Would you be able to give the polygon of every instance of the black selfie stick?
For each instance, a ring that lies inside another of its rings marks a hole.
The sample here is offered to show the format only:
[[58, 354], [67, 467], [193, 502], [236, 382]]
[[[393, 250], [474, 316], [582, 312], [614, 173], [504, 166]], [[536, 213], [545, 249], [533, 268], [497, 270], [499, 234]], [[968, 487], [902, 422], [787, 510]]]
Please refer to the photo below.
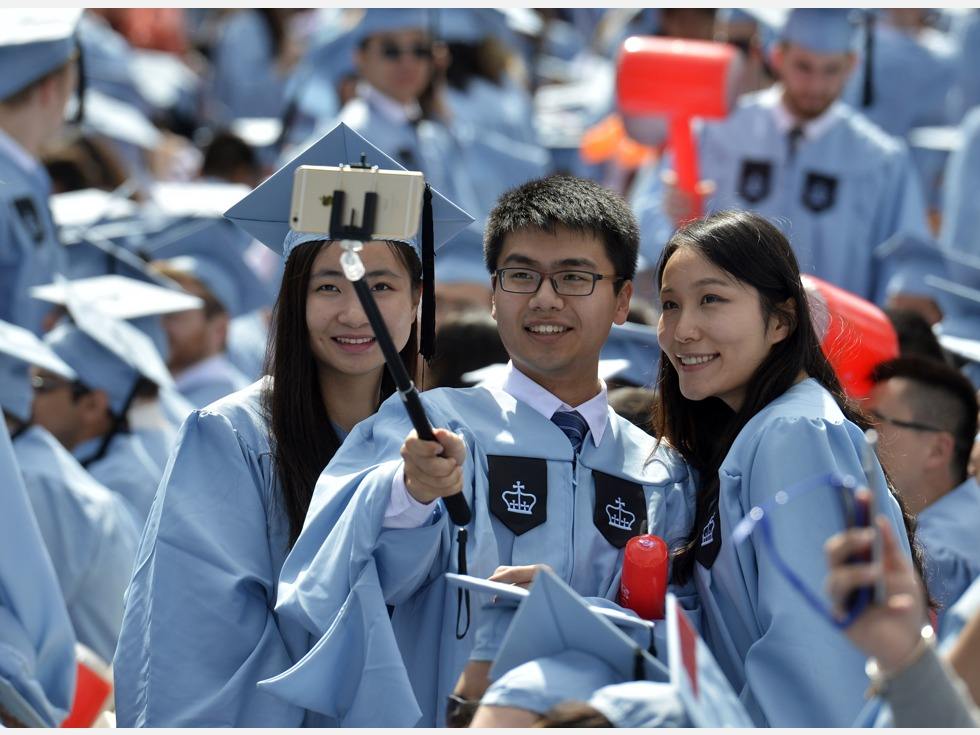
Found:
[[[366, 193], [361, 227], [341, 223], [345, 199], [345, 191], [334, 190], [330, 223], [330, 237], [334, 240], [340, 240], [344, 251], [341, 257], [341, 264], [345, 275], [352, 283], [384, 356], [386, 364], [419, 438], [428, 441], [436, 441], [418, 392], [394, 345], [371, 292], [364, 278], [364, 266], [358, 253], [363, 243], [372, 239], [375, 218], [377, 210], [377, 193], [371, 192]], [[454, 524], [460, 527], [466, 526], [471, 520], [471, 512], [462, 492], [442, 498], [450, 518]]]

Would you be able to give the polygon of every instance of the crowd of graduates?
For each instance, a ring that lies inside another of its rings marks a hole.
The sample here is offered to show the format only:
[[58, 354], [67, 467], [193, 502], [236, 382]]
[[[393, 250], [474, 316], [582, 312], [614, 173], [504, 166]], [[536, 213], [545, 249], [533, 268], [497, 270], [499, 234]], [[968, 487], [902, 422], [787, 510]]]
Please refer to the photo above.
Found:
[[[0, 725], [239, 726], [977, 726], [980, 691], [980, 406], [980, 49], [980, 11], [928, 9], [201, 9], [0, 9], [0, 502]], [[369, 292], [434, 431], [428, 440], [411, 419], [361, 298], [345, 275], [350, 255], [330, 232], [293, 229], [293, 182], [301, 165], [420, 170], [426, 183], [418, 231], [403, 239], [364, 238], [359, 254]], [[669, 100], [642, 97], [698, 58], [726, 58], [723, 110], [689, 119], [698, 176], [686, 182], [682, 134]], [[654, 622], [632, 602], [623, 569], [634, 543], [653, 537], [670, 552]], [[656, 85], [623, 64], [634, 36], [684, 41], [642, 60]]]

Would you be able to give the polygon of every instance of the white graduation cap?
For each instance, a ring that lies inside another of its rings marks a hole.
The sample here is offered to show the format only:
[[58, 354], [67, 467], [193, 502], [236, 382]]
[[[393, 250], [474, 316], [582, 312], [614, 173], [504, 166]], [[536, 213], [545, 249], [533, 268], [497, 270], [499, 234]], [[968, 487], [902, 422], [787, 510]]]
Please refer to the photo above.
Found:
[[222, 182], [200, 181], [190, 182], [156, 182], [149, 189], [150, 198], [154, 206], [167, 215], [173, 217], [202, 217], [221, 218], [224, 212], [250, 193], [251, 189], [246, 185]]
[[60, 281], [30, 288], [30, 293], [34, 298], [58, 305], [67, 305], [70, 290], [79, 305], [93, 308], [116, 319], [127, 320], [204, 308], [204, 301], [195, 295], [115, 274], [68, 281]]
[[66, 379], [73, 380], [77, 377], [75, 371], [60, 358], [32, 332], [19, 326], [0, 320], [0, 408], [23, 421], [30, 420], [33, 392], [30, 381], [29, 366], [33, 365], [45, 369]]
[[76, 50], [75, 31], [82, 13], [82, 9], [66, 8], [0, 8], [0, 99], [5, 99], [25, 88], [68, 61]]
[[248, 145], [254, 148], [264, 148], [276, 144], [282, 132], [284, 122], [278, 117], [249, 117], [247, 118], [238, 118], [230, 123], [230, 131]]
[[49, 201], [53, 219], [60, 228], [86, 227], [102, 220], [114, 220], [134, 216], [139, 208], [137, 204], [120, 194], [92, 188], [68, 192], [58, 193], [51, 196]]
[[140, 110], [132, 105], [104, 93], [94, 88], [86, 88], [84, 95], [84, 108], [85, 112], [82, 127], [111, 139], [130, 144], [146, 150], [152, 150], [158, 147], [163, 139], [163, 134]]

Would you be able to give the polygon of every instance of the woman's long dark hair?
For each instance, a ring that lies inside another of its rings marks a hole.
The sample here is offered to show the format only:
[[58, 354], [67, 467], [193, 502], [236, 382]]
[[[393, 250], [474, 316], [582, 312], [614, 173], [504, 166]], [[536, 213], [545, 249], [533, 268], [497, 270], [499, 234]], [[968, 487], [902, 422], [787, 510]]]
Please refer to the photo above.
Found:
[[[312, 266], [319, 252], [330, 244], [324, 240], [297, 245], [286, 262], [278, 298], [274, 308], [264, 372], [273, 377], [272, 386], [263, 393], [263, 406], [270, 429], [272, 452], [282, 491], [282, 500], [289, 524], [289, 547], [294, 544], [302, 528], [317, 479], [340, 445], [322, 398], [316, 362], [311, 348], [306, 317], [307, 296]], [[421, 265], [412, 247], [392, 241], [389, 245], [409, 272], [413, 286], [421, 284]], [[411, 376], [416, 377], [418, 368], [417, 325], [413, 324], [409, 338], [400, 355]], [[385, 368], [379, 397], [382, 401], [394, 392], [394, 384]]]
[[[772, 346], [770, 353], [749, 379], [742, 405], [735, 413], [721, 400], [713, 397], [698, 401], [685, 399], [680, 391], [677, 372], [666, 356], [661, 357], [658, 379], [659, 390], [652, 417], [655, 434], [679, 451], [700, 476], [695, 522], [686, 545], [676, 553], [673, 565], [674, 580], [683, 583], [692, 577], [695, 560], [695, 541], [717, 505], [719, 490], [719, 469], [739, 432], [753, 416], [792, 387], [802, 372], [817, 381], [832, 395], [846, 418], [864, 430], [872, 427], [869, 419], [846, 395], [823, 351], [811, 316], [797, 260], [786, 237], [764, 217], [744, 211], [723, 211], [680, 228], [668, 242], [658, 263], [657, 284], [662, 284], [664, 270], [671, 256], [680, 249], [690, 249], [741, 282], [758, 290], [765, 324], [772, 317], [784, 320], [790, 329], [786, 338]], [[915, 544], [915, 522], [896, 493], [900, 505], [917, 570], [922, 573], [921, 551]]]

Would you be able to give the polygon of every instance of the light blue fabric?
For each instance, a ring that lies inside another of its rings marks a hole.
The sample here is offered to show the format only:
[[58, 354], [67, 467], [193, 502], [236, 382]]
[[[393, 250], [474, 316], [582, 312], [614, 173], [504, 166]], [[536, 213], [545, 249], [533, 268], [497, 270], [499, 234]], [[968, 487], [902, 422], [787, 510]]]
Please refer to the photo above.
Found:
[[138, 438], [132, 434], [119, 432], [111, 438], [107, 451], [101, 459], [91, 461], [105, 439], [99, 437], [85, 441], [73, 448], [72, 453], [75, 457], [97, 481], [125, 500], [134, 516], [137, 528], [142, 529], [161, 478], [162, 469], [156, 465]]
[[842, 99], [850, 104], [889, 134], [904, 137], [914, 127], [944, 125], [950, 123], [947, 99], [956, 80], [952, 44], [929, 43], [929, 34], [940, 35], [938, 31], [926, 31], [921, 35], [913, 35], [880, 21], [875, 27], [872, 62], [873, 104], [869, 107], [862, 107], [864, 80], [864, 61], [860, 61], [843, 92]]
[[[384, 403], [376, 415], [357, 425], [320, 478], [302, 534], [282, 569], [277, 610], [281, 619], [309, 631], [318, 643], [295, 667], [260, 685], [279, 697], [325, 713], [342, 726], [430, 726], [444, 724], [445, 699], [470, 656], [492, 660], [510, 616], [493, 616], [474, 604], [471, 630], [461, 642], [455, 639], [457, 592], [448, 588], [441, 574], [456, 570], [457, 541], [440, 503], [429, 524], [410, 529], [382, 529], [394, 474], [400, 467], [399, 448], [412, 427], [397, 395]], [[463, 435], [467, 448], [463, 488], [473, 514], [467, 549], [469, 574], [487, 578], [499, 564], [546, 563], [580, 594], [613, 599], [617, 593], [623, 554], [600, 534], [593, 522], [594, 470], [643, 485], [650, 531], [670, 541], [685, 538], [693, 519], [693, 482], [683, 461], [611, 411], [600, 447], [588, 440], [574, 464], [571, 446], [561, 430], [529, 406], [498, 389], [434, 389], [421, 394], [431, 423]], [[528, 456], [546, 461], [548, 489], [546, 522], [518, 536], [506, 528], [489, 510], [488, 456]], [[395, 606], [391, 621], [383, 602]], [[377, 691], [385, 691], [384, 702], [378, 702]]]
[[282, 117], [285, 105], [285, 91], [289, 75], [282, 75], [277, 69], [270, 30], [257, 8], [244, 8], [232, 12], [221, 25], [217, 39], [212, 50], [212, 74], [209, 99], [214, 105], [210, 113], [215, 120], [226, 123], [238, 118], [257, 117]]
[[[178, 389], [189, 404], [195, 408], [202, 408], [215, 401], [248, 386], [251, 381], [223, 354], [219, 354], [207, 359], [208, 368], [189, 376], [182, 375], [177, 377]], [[189, 370], [194, 371], [197, 366], [192, 366]]]
[[779, 35], [781, 41], [801, 46], [813, 52], [824, 54], [834, 54], [845, 53], [852, 50], [856, 39], [856, 15], [849, 8], [795, 8], [789, 13]]
[[951, 34], [957, 49], [957, 86], [953, 97], [954, 103], [953, 112], [955, 121], [960, 119], [965, 112], [980, 103], [980, 11], [974, 9], [960, 16], [954, 24]]
[[[730, 539], [731, 529], [752, 509], [797, 482], [833, 471], [862, 478], [862, 432], [844, 418], [830, 394], [811, 378], [791, 388], [753, 417], [740, 432], [720, 468], [719, 508], [721, 548], [710, 570], [695, 564], [695, 580], [700, 606], [700, 633], [757, 726], [790, 727], [850, 726], [861, 708], [868, 682], [864, 670], [864, 656], [837, 630], [815, 612], [778, 571], [757, 533], [736, 547]], [[814, 492], [791, 501], [772, 520], [775, 544], [788, 564], [818, 595], [822, 591], [827, 569], [821, 545], [842, 527], [842, 515], [835, 498], [829, 491], [825, 494]], [[905, 554], [910, 554], [900, 511], [894, 497], [877, 497], [878, 509], [890, 520]], [[886, 486], [876, 462], [877, 489]]]
[[42, 427], [34, 425], [18, 435], [13, 444], [16, 457], [40, 530], [53, 565], [78, 642], [88, 647], [107, 663], [112, 660], [122, 620], [124, 593], [129, 583], [136, 554], [139, 533], [129, 508], [119, 497], [97, 482], [57, 440]]
[[264, 380], [243, 391], [190, 415], [182, 428], [172, 461], [168, 466], [142, 538], [114, 664], [116, 709], [119, 726], [201, 727], [242, 726], [297, 727], [304, 724], [331, 724], [257, 690], [254, 683], [288, 667], [309, 649], [307, 632], [279, 621], [273, 610], [278, 574], [288, 546], [288, 523], [270, 449], [268, 429], [260, 402]]
[[460, 125], [469, 125], [483, 131], [494, 131], [498, 135], [532, 146], [537, 144], [537, 136], [533, 123], [533, 99], [526, 89], [509, 77], [505, 77], [499, 85], [481, 77], [473, 77], [463, 90], [447, 85], [444, 91], [446, 102], [450, 110], [453, 130], [458, 130]]
[[634, 681], [604, 687], [593, 694], [588, 703], [600, 712], [617, 728], [680, 728], [694, 727], [675, 689], [671, 684], [662, 682]]
[[28, 329], [40, 336], [42, 319], [51, 309], [51, 305], [32, 298], [29, 294], [29, 287], [50, 283], [56, 273], [64, 272], [67, 264], [63, 249], [59, 242], [48, 205], [51, 184], [48, 175], [40, 166], [29, 174], [0, 150], [0, 205], [4, 214], [0, 223], [0, 319]]
[[34, 9], [28, 8], [10, 12], [3, 18], [6, 26], [0, 49], [0, 100], [6, 99], [67, 62], [75, 48], [74, 32], [81, 14], [80, 9]]
[[964, 140], [962, 146], [951, 154], [946, 166], [943, 205], [943, 219], [939, 242], [945, 247], [980, 257], [980, 198], [977, 193], [980, 182], [980, 107], [976, 107], [967, 114], [961, 125]]
[[[883, 285], [872, 254], [874, 247], [900, 231], [928, 237], [922, 192], [905, 145], [887, 135], [843, 103], [825, 113], [836, 118], [817, 139], [800, 142], [794, 159], [790, 161], [787, 137], [778, 129], [772, 109], [778, 102], [780, 91], [778, 87], [744, 97], [735, 111], [724, 121], [705, 123], [700, 134], [699, 152], [700, 178], [715, 181], [718, 190], [705, 202], [706, 213], [732, 208], [753, 210], [773, 221], [789, 239], [803, 272], [812, 274], [871, 301], [875, 299]], [[641, 250], [649, 262], [655, 263], [674, 226], [664, 213], [662, 185], [656, 167], [652, 165], [638, 182], [630, 199], [641, 228]], [[825, 177], [837, 181], [832, 203], [824, 209], [811, 207], [819, 202], [820, 179], [811, 177]], [[746, 175], [754, 165], [771, 168], [768, 189], [763, 184], [765, 177]], [[803, 203], [810, 180], [811, 208]], [[754, 202], [740, 194], [740, 189], [749, 193]], [[757, 185], [740, 185], [743, 178]]]
[[940, 626], [948, 608], [957, 601], [974, 580], [980, 576], [980, 545], [977, 540], [980, 529], [980, 489], [973, 477], [969, 479], [920, 511], [917, 517], [917, 536], [926, 551], [926, 575], [930, 594], [943, 606], [939, 611]]
[[980, 581], [974, 581], [958, 600], [952, 605], [938, 632], [941, 640], [941, 650], [945, 652], [952, 648], [966, 624], [975, 616], [980, 613]]
[[257, 380], [262, 374], [269, 331], [269, 326], [264, 311], [256, 310], [232, 319], [229, 326], [226, 354], [228, 360], [251, 381]]
[[55, 573], [24, 488], [4, 422], [0, 427], [0, 512], [0, 680], [9, 684], [34, 712], [50, 727], [58, 726], [67, 714], [73, 699], [75, 683], [75, 637]]

